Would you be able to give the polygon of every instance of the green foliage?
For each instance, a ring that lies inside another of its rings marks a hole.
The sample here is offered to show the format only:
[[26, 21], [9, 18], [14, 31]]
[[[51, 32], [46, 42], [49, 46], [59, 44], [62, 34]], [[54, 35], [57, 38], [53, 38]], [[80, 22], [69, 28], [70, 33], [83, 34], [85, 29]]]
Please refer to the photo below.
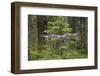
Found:
[[[83, 27], [80, 28], [83, 30], [85, 30], [85, 32], [80, 32], [82, 33], [77, 36], [69, 36], [69, 38], [66, 37], [63, 39], [58, 38], [54, 37], [53, 39], [53, 37], [46, 39], [45, 37], [44, 42], [46, 43], [41, 44], [39, 47], [41, 47], [41, 50], [38, 49], [38, 45], [36, 44], [40, 41], [38, 41], [37, 24], [37, 16], [29, 16], [29, 22], [28, 27], [29, 25], [28, 37], [28, 41], [30, 42], [28, 42], [29, 60], [40, 60], [55, 59], [67, 59], [82, 58], [87, 58], [87, 34], [86, 27], [87, 29], [86, 24], [87, 26], [86, 20], [83, 24]], [[73, 29], [75, 32], [75, 28], [74, 30], [73, 28], [71, 23], [69, 23], [68, 19], [71, 17], [55, 16], [47, 16], [47, 20], [45, 21], [49, 21], [47, 23], [47, 29], [42, 32], [45, 33], [48, 35], [62, 35], [68, 33], [72, 33], [73, 31]], [[82, 44], [79, 43], [81, 42]]]
[[40, 57], [39, 53], [35, 51], [31, 51], [30, 54], [29, 60], [35, 60], [39, 58], [40, 58]]
[[[48, 25], [46, 26], [48, 26], [47, 30], [45, 30], [43, 31], [49, 34], [61, 34], [59, 35], [66, 33], [67, 32], [71, 32], [71, 28], [70, 28], [68, 23], [66, 22], [65, 21], [65, 17], [61, 16], [56, 17], [49, 17], [48, 18]], [[52, 18], [52, 19], [50, 19], [49, 18]], [[53, 18], [55, 19], [53, 20]]]
[[52, 38], [48, 40], [48, 43], [52, 43], [59, 42], [59, 39], [57, 38]]

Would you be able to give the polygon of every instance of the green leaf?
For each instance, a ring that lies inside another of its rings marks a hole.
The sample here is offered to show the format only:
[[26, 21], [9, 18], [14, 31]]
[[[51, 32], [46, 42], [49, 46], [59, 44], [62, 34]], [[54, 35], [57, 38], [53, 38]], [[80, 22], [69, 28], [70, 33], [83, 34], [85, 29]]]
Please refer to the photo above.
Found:
[[59, 47], [62, 49], [67, 49], [69, 47], [62, 45], [64, 46]]
[[52, 31], [50, 30], [44, 30], [45, 33], [50, 33]]
[[60, 40], [57, 38], [52, 38], [48, 41], [51, 42], [58, 42]]
[[60, 28], [58, 27], [60, 26], [53, 26], [52, 29], [56, 29], [55, 30]]

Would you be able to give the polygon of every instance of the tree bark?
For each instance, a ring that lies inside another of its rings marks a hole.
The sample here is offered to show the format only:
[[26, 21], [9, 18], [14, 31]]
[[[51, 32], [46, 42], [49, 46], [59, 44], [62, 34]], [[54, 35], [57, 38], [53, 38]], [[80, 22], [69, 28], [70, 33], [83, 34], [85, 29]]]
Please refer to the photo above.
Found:
[[45, 39], [41, 36], [47, 33], [43, 33], [45, 32], [43, 31], [47, 29], [47, 17], [45, 16], [37, 16], [37, 27], [38, 31], [37, 29], [38, 33], [38, 49], [40, 52], [43, 48], [44, 40]]

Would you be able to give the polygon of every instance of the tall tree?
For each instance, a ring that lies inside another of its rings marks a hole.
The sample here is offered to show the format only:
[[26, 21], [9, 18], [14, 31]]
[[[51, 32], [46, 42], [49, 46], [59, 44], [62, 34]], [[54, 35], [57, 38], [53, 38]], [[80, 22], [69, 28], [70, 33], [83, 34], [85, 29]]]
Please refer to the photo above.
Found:
[[39, 16], [38, 14], [37, 19], [37, 27], [38, 31], [37, 29], [38, 33], [38, 50], [41, 51], [43, 47], [44, 42], [44, 38], [41, 36], [47, 33], [43, 33], [45, 32], [43, 31], [47, 29], [47, 17], [45, 16]]
[[38, 42], [37, 37], [37, 22], [36, 24], [37, 20], [37, 17], [33, 15], [28, 15], [28, 50], [29, 58], [28, 56], [29, 60], [32, 59], [32, 52], [36, 50], [37, 48], [37, 40]]

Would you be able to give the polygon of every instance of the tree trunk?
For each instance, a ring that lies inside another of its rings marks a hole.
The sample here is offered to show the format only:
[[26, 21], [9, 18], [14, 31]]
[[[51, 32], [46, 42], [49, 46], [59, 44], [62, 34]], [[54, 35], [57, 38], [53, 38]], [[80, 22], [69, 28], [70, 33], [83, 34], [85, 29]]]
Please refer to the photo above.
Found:
[[44, 31], [45, 30], [47, 29], [47, 17], [45, 16], [37, 16], [37, 27], [38, 31], [37, 29], [38, 33], [38, 49], [40, 52], [43, 48], [44, 40], [45, 39], [41, 36], [45, 34]]

